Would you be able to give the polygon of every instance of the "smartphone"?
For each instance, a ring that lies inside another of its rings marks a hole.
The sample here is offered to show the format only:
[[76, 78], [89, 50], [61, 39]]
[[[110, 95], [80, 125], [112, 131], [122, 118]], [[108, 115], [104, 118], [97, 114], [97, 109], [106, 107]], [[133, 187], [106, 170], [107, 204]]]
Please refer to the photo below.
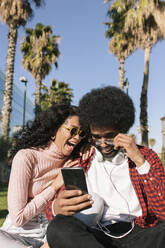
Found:
[[65, 187], [67, 190], [71, 190], [78, 189], [82, 191], [84, 193], [82, 194], [87, 194], [88, 192], [86, 180], [85, 176], [84, 169], [80, 167], [74, 167], [70, 168], [62, 168], [61, 170]]

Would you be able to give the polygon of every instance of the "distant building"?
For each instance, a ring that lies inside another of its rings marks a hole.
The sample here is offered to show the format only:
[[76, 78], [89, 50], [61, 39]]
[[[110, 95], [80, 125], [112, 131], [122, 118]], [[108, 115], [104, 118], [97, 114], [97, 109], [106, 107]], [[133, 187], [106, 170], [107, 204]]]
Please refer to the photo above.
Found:
[[[15, 131], [19, 129], [22, 125], [23, 119], [23, 111], [24, 97], [24, 93], [14, 84], [13, 83], [13, 87], [12, 104], [12, 108], [10, 126], [10, 135]], [[34, 105], [30, 99], [26, 98], [26, 111], [25, 120], [33, 120], [34, 118]], [[4, 74], [1, 70], [0, 73], [0, 111], [2, 110], [3, 102], [4, 84]], [[1, 120], [0, 122], [0, 134], [1, 132]]]
[[165, 116], [161, 118], [162, 128], [162, 148], [164, 148], [165, 150]]

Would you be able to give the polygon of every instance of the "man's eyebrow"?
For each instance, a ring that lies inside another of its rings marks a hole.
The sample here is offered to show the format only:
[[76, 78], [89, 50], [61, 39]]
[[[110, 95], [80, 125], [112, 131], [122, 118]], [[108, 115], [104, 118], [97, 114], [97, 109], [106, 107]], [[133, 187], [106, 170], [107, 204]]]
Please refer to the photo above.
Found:
[[96, 134], [91, 132], [91, 135], [102, 137], [107, 135], [111, 135], [112, 133], [112, 135], [116, 133], [114, 132], [109, 132], [102, 134]]
[[101, 135], [93, 133], [91, 133], [91, 135], [96, 136], [102, 137], [101, 136]]
[[116, 132], [108, 132], [103, 135], [105, 135], [116, 134]]
[[102, 134], [96, 134], [91, 132], [91, 134], [94, 138], [99, 139], [103, 137], [104, 138], [109, 139], [113, 139], [117, 134], [117, 132], [109, 132]]

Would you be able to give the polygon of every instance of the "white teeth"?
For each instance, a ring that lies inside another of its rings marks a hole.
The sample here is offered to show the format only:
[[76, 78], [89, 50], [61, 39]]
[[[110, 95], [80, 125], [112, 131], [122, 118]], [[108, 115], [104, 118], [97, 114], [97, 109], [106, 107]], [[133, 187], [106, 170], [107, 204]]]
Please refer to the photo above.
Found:
[[69, 145], [74, 146], [75, 146], [75, 144], [70, 142], [68, 142]]
[[76, 145], [76, 143], [70, 142], [69, 143], [69, 144], [74, 145]]

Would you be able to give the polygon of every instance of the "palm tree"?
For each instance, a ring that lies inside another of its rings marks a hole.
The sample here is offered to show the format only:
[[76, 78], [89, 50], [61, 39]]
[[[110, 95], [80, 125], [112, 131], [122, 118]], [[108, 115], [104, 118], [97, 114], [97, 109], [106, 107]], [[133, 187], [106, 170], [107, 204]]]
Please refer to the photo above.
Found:
[[[132, 7], [128, 12], [125, 22], [125, 28], [126, 32], [131, 32], [134, 37], [137, 44], [145, 53], [144, 58], [144, 74], [141, 94], [140, 101], [140, 122], [141, 142], [142, 144], [148, 146], [148, 115], [147, 111], [148, 99], [147, 94], [148, 96], [149, 71], [149, 66], [150, 56], [152, 49], [153, 45], [157, 43], [157, 42], [165, 37], [165, 32], [163, 32], [159, 25], [159, 24], [156, 20], [154, 12], [157, 11], [165, 5], [162, 1], [145, 0], [134, 1], [133, 9]], [[164, 22], [163, 17], [161, 22]]]
[[72, 90], [73, 91], [70, 87], [69, 89], [69, 84], [62, 81], [60, 83], [58, 80], [54, 79], [52, 81], [52, 86], [51, 84], [50, 91], [51, 101], [54, 101], [56, 103], [63, 103], [70, 104], [72, 100], [73, 96]]
[[165, 30], [165, 20], [164, 22], [165, 18], [165, 2], [161, 1], [158, 1], [156, 5], [157, 8], [155, 8], [153, 14], [155, 19], [158, 24], [159, 28], [161, 29], [164, 34]]
[[109, 49], [115, 56], [118, 60], [120, 64], [119, 69], [119, 88], [122, 90], [124, 90], [124, 84], [125, 72], [124, 67], [125, 61], [129, 55], [131, 55], [136, 49], [136, 43], [131, 39], [131, 35], [129, 38], [126, 38], [126, 34], [119, 33], [121, 34], [115, 34], [109, 43]]
[[151, 147], [152, 149], [154, 145], [155, 145], [156, 141], [154, 138], [150, 138], [149, 140], [149, 144]]
[[29, 4], [34, 3], [37, 7], [41, 6], [42, 0], [30, 0], [32, 1], [24, 0], [0, 0], [0, 13], [2, 21], [8, 25], [9, 26], [8, 39], [8, 49], [6, 67], [5, 81], [4, 94], [2, 112], [2, 123], [1, 121], [2, 129], [2, 133], [1, 131], [2, 136], [6, 139], [8, 139], [10, 128], [9, 129], [10, 123], [10, 118], [12, 107], [12, 101], [13, 81], [14, 65], [17, 37], [17, 33], [18, 29], [21, 25], [24, 26], [28, 20], [32, 17], [33, 13], [32, 6]]
[[59, 82], [58, 80], [54, 79], [53, 78], [51, 85], [49, 89], [44, 83], [42, 83], [41, 92], [41, 109], [44, 110], [48, 107], [52, 105], [53, 101], [54, 102], [58, 104], [59, 103], [63, 103], [70, 104], [72, 100], [73, 96], [72, 90], [73, 89], [69, 88], [69, 84], [64, 82]]
[[54, 35], [52, 35], [52, 28], [49, 26], [44, 26], [43, 24], [39, 23], [37, 23], [35, 29], [30, 28], [26, 29], [26, 36], [24, 40], [21, 44], [21, 50], [23, 53], [23, 58], [22, 62], [24, 67], [27, 71], [31, 72], [33, 76], [35, 79], [36, 86], [35, 97], [35, 107], [36, 113], [40, 108], [40, 104], [41, 84], [42, 80], [44, 79], [46, 75], [48, 75], [52, 67], [50, 66], [53, 64], [57, 67], [58, 67], [57, 58], [59, 57], [60, 53], [58, 47], [58, 39], [61, 37]]
[[[109, 51], [113, 53], [118, 60], [120, 64], [119, 69], [119, 88], [124, 91], [124, 76], [125, 72], [124, 68], [124, 64], [127, 57], [135, 51], [137, 47], [133, 37], [130, 32], [125, 32], [124, 29], [126, 15], [129, 10], [131, 6], [130, 1], [125, 1], [123, 2], [119, 0], [117, 0], [111, 5], [107, 14], [110, 19], [110, 21], [105, 23], [108, 28], [105, 35], [106, 37], [111, 39], [109, 43]], [[109, 0], [106, 1], [109, 2]]]
[[[148, 127], [147, 104], [148, 100], [147, 99], [148, 88], [149, 76], [149, 65], [150, 55], [152, 50], [152, 46], [160, 40], [164, 38], [165, 34], [164, 15], [165, 17], [165, 2], [158, 0], [121, 0], [117, 0], [113, 2], [109, 12], [111, 18], [111, 22], [109, 22], [110, 30], [109, 37], [114, 37], [115, 33], [123, 35], [130, 34], [125, 38], [129, 41], [129, 36], [135, 45], [145, 51], [144, 72], [143, 82], [140, 100], [140, 120], [141, 142], [142, 144], [148, 146]], [[122, 88], [122, 85], [124, 76], [124, 57], [122, 56], [120, 71], [121, 71], [120, 88]], [[122, 49], [121, 48], [120, 44], [119, 47], [113, 45], [117, 43], [112, 40], [112, 47], [113, 47], [115, 54], [118, 54], [118, 50]], [[123, 37], [117, 41], [122, 41]], [[110, 2], [110, 0], [106, 0], [106, 2]]]

